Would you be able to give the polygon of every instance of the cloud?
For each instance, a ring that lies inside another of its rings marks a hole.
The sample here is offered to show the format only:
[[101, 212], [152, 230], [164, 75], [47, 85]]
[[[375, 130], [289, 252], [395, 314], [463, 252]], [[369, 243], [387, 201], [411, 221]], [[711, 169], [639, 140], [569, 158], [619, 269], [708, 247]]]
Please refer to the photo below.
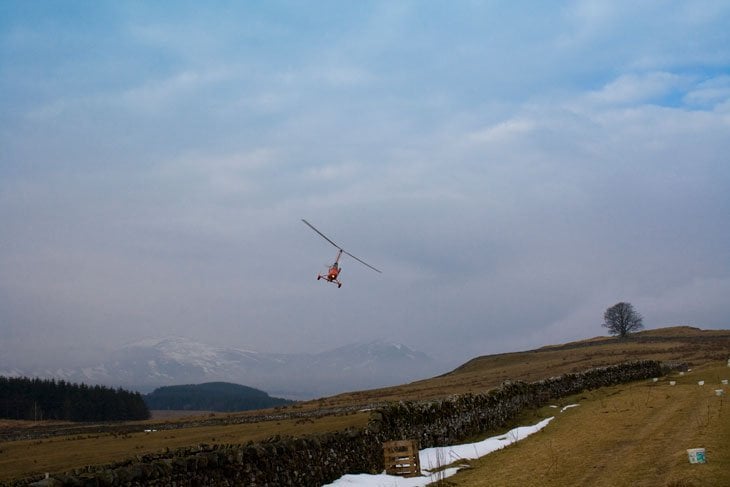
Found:
[[615, 105], [644, 103], [659, 100], [686, 86], [689, 80], [682, 76], [664, 72], [652, 72], [648, 73], [623, 75], [606, 85], [600, 90], [589, 95], [589, 99], [599, 103]]
[[729, 309], [726, 298], [730, 289], [730, 280], [728, 276], [718, 277], [707, 276], [690, 278], [655, 295], [642, 296], [637, 304], [641, 309], [646, 318], [646, 325], [653, 326], [657, 323], [672, 323], [678, 325], [685, 324], [693, 326], [726, 329], [728, 325], [727, 316]]
[[515, 119], [497, 123], [481, 130], [469, 136], [476, 143], [495, 144], [493, 143], [507, 142], [527, 133], [535, 127], [533, 121], [522, 119], [523, 120]]
[[[728, 105], [726, 9], [685, 17], [659, 4], [580, 2], [538, 9], [486, 4], [452, 7], [384, 2], [313, 10], [272, 5], [226, 9], [182, 8], [164, 16], [157, 7], [120, 5], [99, 21], [118, 35], [103, 56], [67, 48], [32, 56], [60, 31], [11, 18], [36, 36], [13, 36], [2, 45], [18, 60], [0, 74], [0, 87], [9, 95], [0, 102], [0, 218], [5, 225], [0, 248], [0, 316], [15, 347], [38, 335], [53, 333], [52, 346], [84, 341], [89, 349], [136, 339], [150, 330], [274, 352], [317, 351], [358, 340], [389, 339], [454, 359], [602, 334], [599, 321], [605, 308], [620, 300], [632, 301], [655, 327], [698, 316], [698, 326], [719, 326], [727, 312], [719, 298], [728, 276]], [[385, 272], [381, 275], [345, 259], [342, 290], [318, 285], [314, 276], [333, 260], [336, 251], [300, 221], [306, 218], [349, 251]], [[98, 30], [82, 30], [67, 47], [84, 45]]]
[[686, 93], [683, 99], [688, 105], [703, 108], [712, 107], [727, 106], [730, 101], [730, 76], [724, 75], [708, 79], [699, 83]]
[[190, 97], [201, 91], [205, 91], [208, 86], [230, 79], [232, 73], [228, 70], [218, 70], [216, 71], [183, 71], [163, 79], [148, 80], [140, 86], [131, 87], [120, 94], [114, 94], [108, 97], [108, 103], [138, 112], [153, 114], [168, 110], [168, 105], [180, 103], [181, 99]]

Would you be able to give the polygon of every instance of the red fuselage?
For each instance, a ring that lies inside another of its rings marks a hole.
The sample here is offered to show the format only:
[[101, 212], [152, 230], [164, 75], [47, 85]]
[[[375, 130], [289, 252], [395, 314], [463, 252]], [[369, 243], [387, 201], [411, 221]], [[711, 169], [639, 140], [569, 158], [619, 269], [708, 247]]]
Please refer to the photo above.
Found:
[[336, 264], [331, 267], [330, 268], [328, 272], [327, 278], [330, 282], [336, 280], [340, 272], [340, 269]]

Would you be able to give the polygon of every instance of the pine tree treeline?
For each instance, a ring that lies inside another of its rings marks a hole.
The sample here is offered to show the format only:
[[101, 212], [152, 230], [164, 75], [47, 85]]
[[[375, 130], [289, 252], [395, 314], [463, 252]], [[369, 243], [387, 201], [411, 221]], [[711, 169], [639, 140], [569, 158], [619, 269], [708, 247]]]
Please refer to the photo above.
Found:
[[149, 410], [139, 393], [99, 386], [78, 385], [61, 380], [57, 381], [34, 378], [9, 378], [0, 376], [0, 418], [34, 420], [64, 420], [81, 422], [149, 419], [150, 415]]

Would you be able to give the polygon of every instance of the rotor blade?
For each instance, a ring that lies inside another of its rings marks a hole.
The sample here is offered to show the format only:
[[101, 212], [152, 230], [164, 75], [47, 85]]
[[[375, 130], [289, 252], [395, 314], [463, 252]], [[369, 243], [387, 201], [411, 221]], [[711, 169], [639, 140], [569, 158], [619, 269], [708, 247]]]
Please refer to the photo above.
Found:
[[322, 237], [334, 246], [339, 249], [344, 251], [340, 246], [335, 243], [326, 236], [307, 221], [304, 219], [302, 219], [303, 222], [311, 228]]
[[343, 250], [344, 253], [351, 257], [355, 259], [366, 266], [379, 273], [382, 273], [382, 271], [381, 271], [367, 263], [355, 256], [346, 251]]
[[383, 273], [381, 271], [348, 252], [338, 245], [331, 240], [306, 220], [302, 218], [302, 221], [322, 237], [342, 252], [353, 258], [364, 265], [379, 273]]

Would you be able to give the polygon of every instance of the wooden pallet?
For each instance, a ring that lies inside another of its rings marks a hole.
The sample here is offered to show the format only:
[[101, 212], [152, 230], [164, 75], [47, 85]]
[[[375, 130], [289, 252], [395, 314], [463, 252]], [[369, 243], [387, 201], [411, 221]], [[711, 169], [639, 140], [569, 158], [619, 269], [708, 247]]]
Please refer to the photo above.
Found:
[[417, 440], [399, 440], [386, 442], [383, 445], [385, 469], [387, 474], [408, 477], [413, 477], [421, 475], [418, 444]]

